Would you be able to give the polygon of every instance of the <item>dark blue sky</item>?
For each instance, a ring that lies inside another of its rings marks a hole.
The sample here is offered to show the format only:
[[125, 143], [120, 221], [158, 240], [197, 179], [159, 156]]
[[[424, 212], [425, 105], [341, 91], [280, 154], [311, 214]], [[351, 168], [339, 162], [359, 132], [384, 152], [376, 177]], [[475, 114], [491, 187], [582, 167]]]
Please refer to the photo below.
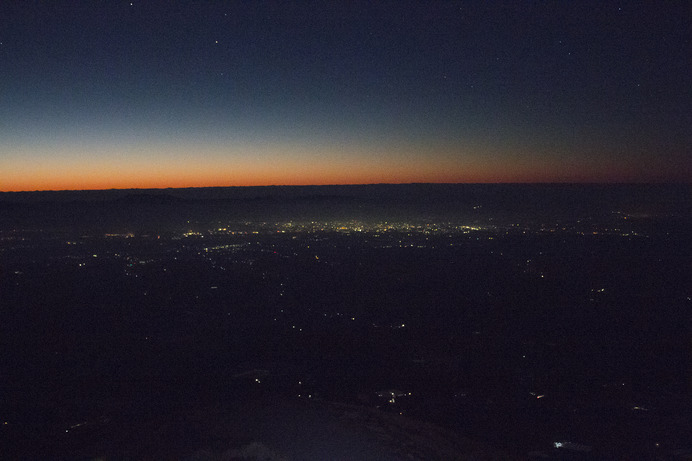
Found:
[[286, 4], [282, 2], [156, 2], [143, 0], [90, 2], [4, 2], [0, 9], [0, 190], [397, 182], [692, 181], [692, 131], [691, 4], [684, 2], [325, 2]]

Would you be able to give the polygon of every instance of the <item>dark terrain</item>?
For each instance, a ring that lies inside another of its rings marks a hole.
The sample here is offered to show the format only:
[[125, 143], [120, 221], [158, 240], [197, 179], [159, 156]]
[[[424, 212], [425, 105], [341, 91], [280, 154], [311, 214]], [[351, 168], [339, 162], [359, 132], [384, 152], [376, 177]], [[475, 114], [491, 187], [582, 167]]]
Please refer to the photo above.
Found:
[[691, 459], [692, 451], [692, 187], [664, 185], [417, 185], [401, 185], [18, 193], [0, 193], [0, 373], [0, 436], [9, 458], [364, 459], [538, 458], [565, 459]]

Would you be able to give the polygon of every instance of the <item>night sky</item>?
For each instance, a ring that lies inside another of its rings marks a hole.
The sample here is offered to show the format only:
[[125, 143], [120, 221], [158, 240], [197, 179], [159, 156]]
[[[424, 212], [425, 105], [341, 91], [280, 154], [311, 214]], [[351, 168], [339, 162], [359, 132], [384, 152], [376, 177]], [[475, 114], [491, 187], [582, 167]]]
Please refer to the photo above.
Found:
[[50, 2], [7, 0], [0, 7], [0, 191], [27, 190], [436, 182], [692, 182], [692, 2], [330, 2], [304, 3], [116, 1]]

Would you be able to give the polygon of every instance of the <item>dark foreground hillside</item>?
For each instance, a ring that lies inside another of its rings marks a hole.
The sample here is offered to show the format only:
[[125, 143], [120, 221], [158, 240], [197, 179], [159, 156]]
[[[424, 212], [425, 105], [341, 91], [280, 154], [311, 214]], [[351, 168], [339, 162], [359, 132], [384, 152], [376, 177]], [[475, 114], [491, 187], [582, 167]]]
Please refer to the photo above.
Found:
[[207, 393], [193, 386], [178, 390], [175, 396], [157, 393], [137, 402], [112, 402], [114, 408], [101, 408], [101, 414], [93, 419], [73, 420], [74, 424], [65, 419], [62, 425], [31, 434], [17, 434], [29, 428], [20, 426], [5, 431], [4, 455], [11, 458], [60, 459], [153, 459], [218, 460], [248, 459], [269, 460], [333, 459], [385, 460], [412, 459], [506, 459], [511, 456], [483, 443], [463, 437], [456, 432], [423, 422], [359, 405], [326, 402], [316, 399], [290, 397], [268, 385], [248, 381], [230, 383], [221, 400], [210, 402]]

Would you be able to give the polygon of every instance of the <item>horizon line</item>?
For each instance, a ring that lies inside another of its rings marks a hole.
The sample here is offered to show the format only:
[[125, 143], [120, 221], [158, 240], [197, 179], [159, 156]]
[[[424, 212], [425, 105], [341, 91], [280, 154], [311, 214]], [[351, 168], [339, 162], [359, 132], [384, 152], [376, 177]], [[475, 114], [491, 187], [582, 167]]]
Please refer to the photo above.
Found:
[[546, 182], [538, 181], [534, 182], [399, 182], [358, 183], [338, 184], [276, 184], [254, 185], [227, 185], [205, 186], [161, 187], [104, 188], [84, 189], [45, 189], [23, 190], [0, 190], [1, 194], [24, 193], [60, 192], [94, 192], [117, 191], [156, 191], [202, 189], [227, 189], [236, 188], [240, 189], [281, 187], [282, 188], [317, 187], [343, 187], [376, 186], [433, 185], [524, 185], [529, 186], [534, 185], [608, 185], [613, 186], [622, 185], [683, 185], [692, 186], [692, 181], [687, 182], [681, 181], [544, 181]]

